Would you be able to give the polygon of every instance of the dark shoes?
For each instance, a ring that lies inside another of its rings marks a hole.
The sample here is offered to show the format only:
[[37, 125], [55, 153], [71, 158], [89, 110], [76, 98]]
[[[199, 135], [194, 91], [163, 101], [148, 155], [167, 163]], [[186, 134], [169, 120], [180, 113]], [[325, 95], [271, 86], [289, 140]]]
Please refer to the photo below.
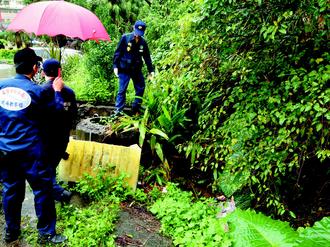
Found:
[[[38, 242], [40, 244], [44, 244], [49, 243], [56, 244], [60, 244], [66, 241], [68, 239], [63, 235], [59, 234], [49, 235], [50, 234], [40, 235], [39, 233]], [[19, 236], [20, 236], [20, 232], [6, 232], [4, 237], [4, 241], [8, 244], [18, 240]]]
[[132, 107], [132, 112], [131, 110], [132, 116], [139, 116], [144, 114], [145, 108], [143, 108], [143, 107], [139, 105], [140, 106], [136, 106]]
[[72, 192], [65, 190], [64, 190], [61, 195], [61, 202], [65, 203], [69, 203], [72, 196]]
[[141, 114], [141, 110], [140, 107], [132, 107], [132, 114], [133, 116], [137, 116]]
[[7, 232], [7, 230], [4, 237], [4, 241], [7, 243], [10, 243], [15, 241], [18, 240], [18, 239], [20, 235], [20, 231], [16, 232], [17, 231], [13, 232]]
[[38, 239], [38, 243], [41, 244], [51, 243], [54, 244], [60, 244], [66, 241], [67, 239], [64, 235], [58, 234], [50, 235], [46, 234], [44, 235], [39, 235]]

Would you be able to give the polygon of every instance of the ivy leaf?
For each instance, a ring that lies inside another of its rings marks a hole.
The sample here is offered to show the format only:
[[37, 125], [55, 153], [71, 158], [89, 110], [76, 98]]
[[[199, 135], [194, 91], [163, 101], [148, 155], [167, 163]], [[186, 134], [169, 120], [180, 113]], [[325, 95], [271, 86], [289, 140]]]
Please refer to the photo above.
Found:
[[316, 61], [317, 64], [321, 63], [324, 59], [322, 58], [317, 58]]
[[318, 132], [322, 129], [323, 125], [322, 123], [318, 123], [316, 127], [316, 129]]
[[286, 29], [282, 28], [278, 30], [280, 31], [279, 32], [283, 34], [286, 34], [286, 32], [287, 34]]
[[330, 113], [326, 113], [325, 116], [327, 120], [330, 120]]
[[286, 119], [285, 116], [281, 116], [279, 122], [280, 125], [284, 125], [282, 124], [284, 123]]

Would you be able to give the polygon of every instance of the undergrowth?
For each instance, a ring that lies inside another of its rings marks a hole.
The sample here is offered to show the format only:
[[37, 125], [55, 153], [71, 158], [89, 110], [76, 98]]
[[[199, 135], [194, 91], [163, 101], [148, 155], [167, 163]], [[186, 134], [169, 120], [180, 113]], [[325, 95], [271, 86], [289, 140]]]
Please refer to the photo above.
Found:
[[155, 214], [161, 221], [161, 231], [173, 239], [173, 243], [177, 246], [242, 246], [246, 247], [265, 246], [292, 246], [327, 247], [330, 240], [330, 217], [326, 217], [316, 223], [313, 227], [299, 228], [296, 230], [290, 227], [288, 222], [279, 221], [252, 210], [242, 210], [229, 202], [219, 202], [212, 199], [207, 199], [203, 198], [197, 199], [193, 198], [192, 193], [179, 190], [174, 184], [169, 184], [166, 188], [167, 192], [154, 203], [150, 208], [151, 212]]
[[[83, 178], [77, 183], [73, 189], [74, 193], [79, 197], [81, 202], [65, 205], [59, 203], [56, 205], [57, 213], [57, 231], [69, 238], [63, 246], [115, 246], [115, 238], [114, 231], [120, 208], [120, 203], [133, 195], [132, 191], [128, 186], [125, 180], [127, 176], [122, 174], [117, 177], [109, 175], [109, 168], [111, 171], [112, 167], [111, 165], [104, 167], [97, 167], [94, 171], [95, 176], [85, 174]], [[24, 231], [23, 235], [32, 246], [37, 245], [37, 233], [31, 227], [27, 227]]]
[[[233, 198], [229, 201], [220, 201], [213, 198], [195, 198], [191, 192], [182, 191], [174, 184], [169, 183], [166, 187], [156, 187], [147, 194], [140, 189], [133, 193], [125, 184], [124, 175], [114, 178], [106, 176], [106, 168], [101, 168], [95, 177], [87, 175], [78, 184], [75, 189], [85, 199], [86, 205], [78, 207], [74, 205], [57, 205], [58, 218], [57, 225], [57, 231], [67, 236], [69, 240], [62, 246], [115, 246], [116, 237], [114, 233], [120, 209], [120, 202], [131, 200], [148, 205], [150, 210], [161, 222], [161, 232], [172, 239], [174, 246], [219, 246], [223, 247], [230, 246], [238, 246], [251, 247], [260, 246], [327, 247], [330, 240], [330, 217], [326, 217], [311, 227], [292, 229], [288, 222], [279, 221], [252, 210], [243, 210], [239, 208], [240, 204], [236, 205]], [[24, 237], [32, 246], [36, 246], [37, 234], [31, 227], [26, 227], [23, 232]]]

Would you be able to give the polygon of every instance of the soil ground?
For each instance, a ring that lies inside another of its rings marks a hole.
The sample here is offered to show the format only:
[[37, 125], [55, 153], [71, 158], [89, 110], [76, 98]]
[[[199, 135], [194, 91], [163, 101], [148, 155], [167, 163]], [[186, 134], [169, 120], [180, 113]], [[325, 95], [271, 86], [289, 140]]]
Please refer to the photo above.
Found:
[[122, 209], [115, 233], [118, 237], [117, 236], [116, 242], [117, 246], [126, 246], [163, 247], [167, 247], [172, 246], [171, 240], [159, 234], [160, 223], [149, 213], [144, 209], [140, 207], [130, 207], [128, 204], [124, 203], [122, 205]]
[[[143, 208], [136, 206], [131, 206], [126, 203], [121, 204], [122, 209], [120, 213], [118, 222], [116, 227], [115, 234], [117, 237], [116, 242], [116, 246], [120, 247], [124, 247], [128, 246], [133, 247], [168, 247], [172, 246], [171, 240], [163, 236], [159, 232], [160, 224], [158, 220]], [[27, 224], [35, 228], [36, 224], [36, 219], [34, 207], [33, 195], [29, 186], [27, 186], [25, 199], [23, 203], [22, 214], [22, 227]], [[11, 244], [6, 244], [3, 240], [3, 233], [1, 233], [0, 247], [32, 247], [23, 239], [22, 239]], [[3, 212], [0, 212], [0, 230], [3, 232], [5, 224]]]

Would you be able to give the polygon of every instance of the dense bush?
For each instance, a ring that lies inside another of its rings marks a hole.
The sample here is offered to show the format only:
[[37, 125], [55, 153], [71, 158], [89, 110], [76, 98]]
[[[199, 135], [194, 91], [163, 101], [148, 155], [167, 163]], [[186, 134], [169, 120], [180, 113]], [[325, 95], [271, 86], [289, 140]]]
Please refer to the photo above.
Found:
[[[67, 59], [66, 63], [63, 66], [63, 76], [67, 85], [71, 87], [75, 92], [77, 99], [94, 103], [101, 104], [107, 104], [114, 96], [113, 90], [110, 90], [110, 84], [103, 76], [103, 70], [100, 70], [97, 64], [93, 67], [88, 67], [89, 62], [88, 59], [88, 55], [84, 54], [83, 56], [73, 56]], [[97, 73], [98, 70], [99, 72], [96, 76], [92, 72]]]
[[[329, 19], [327, 13], [327, 1], [237, 1], [233, 0], [179, 1], [170, 0], [166, 1], [154, 1], [146, 18], [149, 25], [148, 35], [157, 65], [158, 72], [157, 85], [149, 90], [164, 90], [161, 106], [168, 107], [178, 103], [186, 112], [186, 116], [193, 121], [187, 123], [192, 137], [185, 142], [178, 138], [175, 146], [190, 158], [193, 169], [203, 171], [213, 176], [209, 183], [215, 191], [222, 192], [229, 196], [245, 187], [249, 187], [254, 206], [266, 207], [272, 212], [279, 215], [294, 215], [287, 201], [289, 196], [283, 190], [283, 183], [290, 187], [297, 183], [297, 193], [301, 194], [300, 177], [304, 164], [311, 164], [307, 161], [315, 158], [323, 166], [327, 166], [329, 159], [329, 129], [330, 111], [329, 70], [328, 35]], [[317, 190], [326, 185], [322, 184]]]

